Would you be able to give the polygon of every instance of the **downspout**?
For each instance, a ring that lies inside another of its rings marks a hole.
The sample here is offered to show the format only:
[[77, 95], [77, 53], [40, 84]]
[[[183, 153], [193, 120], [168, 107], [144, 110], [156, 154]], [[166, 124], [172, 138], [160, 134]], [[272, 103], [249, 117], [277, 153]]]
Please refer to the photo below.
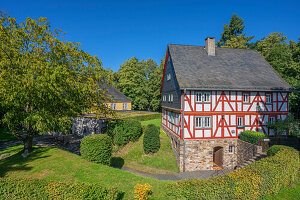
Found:
[[184, 89], [183, 96], [182, 111], [182, 126], [183, 142], [183, 172], [185, 172], [185, 144], [184, 129], [184, 117], [185, 103], [185, 99], [186, 89]]

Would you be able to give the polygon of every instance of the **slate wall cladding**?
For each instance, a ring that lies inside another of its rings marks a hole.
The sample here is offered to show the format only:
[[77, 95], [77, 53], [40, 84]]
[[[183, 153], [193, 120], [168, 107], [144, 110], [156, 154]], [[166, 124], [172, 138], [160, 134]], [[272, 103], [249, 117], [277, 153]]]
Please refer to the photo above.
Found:
[[[234, 169], [237, 165], [237, 155], [238, 147], [237, 149], [238, 138], [227, 138], [225, 139], [209, 139], [193, 140], [191, 139], [185, 140], [185, 171], [192, 171], [209, 170], [213, 170], [213, 153], [214, 147], [223, 147], [223, 165], [224, 169]], [[173, 151], [175, 156], [176, 160], [181, 172], [184, 171], [183, 166], [183, 140], [171, 133], [163, 124], [161, 127], [164, 132], [168, 135], [172, 144]], [[234, 153], [229, 153], [229, 146], [234, 146]]]
[[238, 150], [237, 157], [237, 163], [238, 165], [241, 164], [246, 161], [250, 159], [256, 154], [261, 154], [262, 152], [262, 146], [255, 145], [244, 141], [239, 139], [238, 138], [237, 146]]
[[78, 117], [73, 119], [72, 132], [72, 134], [80, 137], [84, 137], [88, 135], [102, 133], [103, 129], [104, 128], [105, 128], [107, 124], [107, 120], [103, 119], [99, 119], [92, 117]]

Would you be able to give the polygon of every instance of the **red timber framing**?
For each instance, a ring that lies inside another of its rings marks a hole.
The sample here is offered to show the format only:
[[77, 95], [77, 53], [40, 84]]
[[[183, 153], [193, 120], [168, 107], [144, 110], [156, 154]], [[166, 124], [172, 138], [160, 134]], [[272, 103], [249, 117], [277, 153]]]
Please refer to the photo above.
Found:
[[[183, 94], [180, 102], [184, 102], [184, 125], [185, 139], [206, 139], [229, 138], [237, 138], [239, 133], [246, 130], [259, 131], [271, 136], [272, 130], [267, 129], [267, 124], [271, 117], [275, 117], [275, 119], [285, 119], [288, 114], [288, 102], [289, 94], [286, 92], [261, 92], [251, 91], [247, 92], [233, 91], [207, 91], [211, 92], [210, 101], [202, 103], [196, 102], [196, 92], [199, 91], [188, 90], [183, 98]], [[165, 126], [178, 136], [183, 137], [183, 132], [181, 127], [182, 111], [182, 106], [180, 112], [180, 119], [178, 124], [169, 125], [167, 119]], [[210, 128], [195, 128], [195, 117], [203, 117], [205, 116], [210, 117]], [[245, 103], [243, 101], [243, 94], [249, 93], [249, 102]], [[242, 126], [237, 126], [237, 117], [243, 117], [243, 122]], [[266, 101], [266, 94], [271, 94], [271, 103], [267, 104]], [[173, 126], [180, 128], [180, 132], [175, 133], [173, 130]]]

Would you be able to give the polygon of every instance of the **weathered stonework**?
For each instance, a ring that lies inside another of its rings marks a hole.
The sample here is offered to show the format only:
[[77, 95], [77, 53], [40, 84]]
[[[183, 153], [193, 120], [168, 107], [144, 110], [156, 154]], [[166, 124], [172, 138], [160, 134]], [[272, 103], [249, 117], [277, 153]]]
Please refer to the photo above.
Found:
[[[171, 141], [173, 150], [179, 167], [181, 171], [192, 171], [209, 170], [213, 170], [213, 152], [215, 147], [223, 147], [223, 169], [233, 169], [237, 164], [237, 138], [215, 139], [191, 139], [185, 140], [185, 166], [183, 162], [184, 142], [180, 138], [172, 133], [163, 125], [161, 127], [164, 132], [168, 135]], [[229, 146], [233, 146], [234, 149], [232, 153], [229, 153]]]
[[238, 165], [250, 159], [256, 154], [261, 154], [262, 152], [262, 146], [255, 145], [244, 141], [239, 139], [238, 138], [237, 147], [238, 151], [237, 152], [237, 163]]
[[98, 119], [94, 117], [78, 117], [74, 119], [73, 118], [72, 133], [72, 134], [81, 137], [83, 137], [88, 135], [101, 133], [103, 132], [103, 128], [105, 128], [107, 124], [107, 120], [103, 119]]

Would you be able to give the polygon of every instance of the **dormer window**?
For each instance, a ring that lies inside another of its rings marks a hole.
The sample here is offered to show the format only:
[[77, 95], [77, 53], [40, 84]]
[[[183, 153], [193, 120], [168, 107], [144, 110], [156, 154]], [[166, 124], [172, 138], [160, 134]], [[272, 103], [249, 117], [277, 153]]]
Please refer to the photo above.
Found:
[[173, 102], [173, 94], [169, 94], [168, 102], [169, 100], [169, 102]]
[[171, 74], [169, 72], [167, 75], [167, 81], [171, 80]]

